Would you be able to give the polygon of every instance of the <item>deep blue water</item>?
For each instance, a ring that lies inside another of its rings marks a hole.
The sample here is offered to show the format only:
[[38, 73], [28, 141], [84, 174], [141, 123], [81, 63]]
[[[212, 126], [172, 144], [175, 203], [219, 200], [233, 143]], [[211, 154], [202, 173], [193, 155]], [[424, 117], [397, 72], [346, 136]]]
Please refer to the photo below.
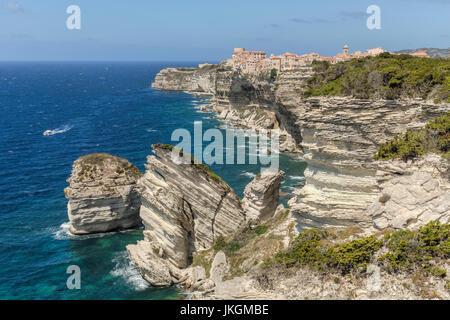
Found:
[[[143, 171], [147, 155], [151, 153], [151, 144], [158, 142], [170, 143], [171, 132], [178, 127], [192, 130], [194, 121], [203, 121], [203, 129], [221, 126], [220, 122], [197, 110], [198, 106], [207, 102], [207, 97], [197, 97], [181, 92], [167, 92], [151, 89], [150, 85], [159, 69], [170, 66], [192, 66], [196, 63], [0, 63], [0, 126], [2, 137], [0, 148], [0, 299], [175, 299], [179, 294], [176, 288], [158, 289], [149, 286], [132, 266], [124, 246], [143, 238], [141, 230], [86, 237], [71, 236], [68, 232], [67, 203], [63, 191], [73, 163], [79, 156], [94, 152], [105, 152], [129, 159]], [[258, 165], [212, 165], [213, 169], [241, 196], [245, 186], [259, 170]], [[282, 154], [279, 167], [287, 173], [283, 191], [288, 191], [290, 186], [301, 181], [306, 163]], [[81, 290], [69, 290], [66, 286], [68, 265], [78, 265], [81, 269]], [[54, 135], [44, 136], [45, 130], [53, 130]]]

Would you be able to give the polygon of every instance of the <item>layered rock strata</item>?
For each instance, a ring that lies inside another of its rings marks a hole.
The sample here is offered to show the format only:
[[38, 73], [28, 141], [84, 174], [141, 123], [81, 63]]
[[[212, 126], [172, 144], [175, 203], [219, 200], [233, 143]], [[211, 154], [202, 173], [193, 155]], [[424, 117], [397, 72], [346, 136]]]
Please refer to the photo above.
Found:
[[377, 175], [378, 166], [373, 157], [380, 145], [389, 140], [397, 133], [403, 133], [407, 130], [421, 127], [429, 120], [442, 115], [450, 109], [450, 104], [446, 103], [436, 104], [418, 99], [396, 101], [355, 99], [350, 97], [333, 97], [303, 98], [302, 94], [307, 87], [307, 80], [313, 74], [310, 68], [280, 73], [277, 80], [272, 82], [255, 76], [251, 77], [224, 70], [214, 72], [215, 89], [212, 109], [218, 113], [220, 118], [239, 123], [245, 127], [256, 128], [279, 128], [284, 135], [280, 140], [280, 151], [303, 152], [308, 165], [305, 172], [306, 182], [305, 187], [294, 192], [296, 196], [288, 203], [304, 228], [314, 227], [341, 226], [356, 224], [369, 228], [372, 224], [372, 215], [367, 212], [368, 207], [380, 196], [381, 189]]
[[106, 154], [91, 154], [79, 158], [74, 162], [71, 175], [68, 181], [70, 185], [65, 190], [65, 194], [68, 199], [68, 216], [71, 224], [70, 232], [77, 235], [104, 232], [131, 228], [140, 224], [139, 212], [140, 200], [137, 184], [137, 180], [142, 174], [137, 168], [125, 159]]
[[274, 168], [270, 168], [257, 175], [252, 182], [249, 183], [245, 188], [244, 192], [243, 207], [246, 213], [248, 220], [255, 224], [258, 224], [265, 221], [271, 217], [275, 211], [278, 205], [279, 193], [279, 188], [284, 176], [284, 172]]
[[297, 119], [296, 123], [301, 129], [302, 140], [301, 144], [308, 166], [305, 171], [306, 183], [305, 187], [296, 191], [297, 197], [290, 200], [289, 205], [298, 215], [302, 224], [308, 227], [314, 227], [359, 224], [363, 227], [369, 227], [372, 223], [372, 217], [366, 213], [367, 207], [375, 200], [381, 190], [376, 177], [378, 166], [373, 158], [379, 146], [398, 133], [402, 133], [409, 129], [422, 127], [427, 121], [442, 114], [449, 106], [440, 107], [433, 104], [414, 102], [407, 103], [396, 101], [374, 101], [345, 98], [311, 98], [300, 101], [293, 111]]
[[437, 219], [442, 223], [450, 223], [450, 173], [449, 162], [437, 154], [428, 154], [417, 159], [413, 162], [407, 163], [401, 160], [378, 161], [377, 181], [381, 190], [377, 197], [367, 210], [367, 214], [371, 217], [374, 227], [379, 230], [390, 227], [396, 229], [415, 229]]
[[[248, 217], [240, 199], [226, 183], [206, 166], [182, 162], [179, 152], [173, 152], [173, 147], [166, 145], [154, 145], [154, 155], [148, 157], [146, 172], [137, 184], [143, 189], [141, 193], [142, 201], [140, 213], [145, 228], [144, 233], [144, 239], [136, 244], [127, 246], [130, 255], [145, 279], [155, 286], [166, 285], [186, 281], [187, 276], [183, 270], [191, 264], [194, 253], [203, 250], [211, 248], [217, 238], [229, 236], [248, 223]], [[270, 185], [264, 186], [274, 192], [270, 196], [273, 201], [278, 202], [278, 192]], [[269, 216], [272, 207], [266, 208], [263, 204], [259, 204], [260, 210]], [[259, 189], [255, 184], [256, 189], [261, 190], [267, 197], [269, 192]], [[271, 174], [283, 177], [278, 171]], [[251, 199], [247, 199], [246, 204], [250, 205]], [[274, 206], [272, 213], [276, 210]]]

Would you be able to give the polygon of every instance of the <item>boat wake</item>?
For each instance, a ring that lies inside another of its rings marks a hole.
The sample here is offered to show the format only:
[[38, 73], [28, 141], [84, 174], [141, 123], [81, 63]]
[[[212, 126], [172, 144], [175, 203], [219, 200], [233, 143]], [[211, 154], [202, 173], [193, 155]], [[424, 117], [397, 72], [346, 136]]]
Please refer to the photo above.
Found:
[[43, 135], [46, 136], [50, 136], [58, 134], [64, 133], [70, 130], [73, 126], [68, 125], [64, 125], [64, 126], [51, 130], [47, 130], [43, 132]]

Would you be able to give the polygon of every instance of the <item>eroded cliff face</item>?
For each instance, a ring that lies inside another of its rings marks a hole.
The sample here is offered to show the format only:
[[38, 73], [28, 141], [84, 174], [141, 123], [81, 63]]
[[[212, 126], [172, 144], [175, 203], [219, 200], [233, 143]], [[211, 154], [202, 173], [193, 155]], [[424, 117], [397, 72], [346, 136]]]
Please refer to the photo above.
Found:
[[137, 179], [142, 175], [138, 169], [125, 159], [105, 154], [91, 154], [79, 158], [74, 162], [71, 176], [67, 181], [71, 184], [65, 190], [65, 194], [68, 199], [68, 216], [71, 224], [70, 232], [77, 235], [104, 232], [135, 227], [140, 224], [139, 212], [140, 200], [137, 184]]
[[381, 191], [367, 210], [368, 216], [372, 219], [374, 227], [379, 230], [389, 227], [396, 229], [415, 229], [437, 219], [442, 223], [450, 223], [450, 170], [448, 160], [443, 159], [440, 155], [428, 154], [417, 159], [413, 162], [407, 163], [400, 160], [381, 161], [377, 162], [378, 170], [376, 174], [378, 185]]
[[[389, 140], [397, 133], [403, 133], [408, 129], [421, 127], [429, 120], [442, 115], [450, 109], [450, 104], [446, 103], [437, 104], [421, 100], [366, 100], [347, 97], [334, 97], [302, 98], [306, 82], [313, 72], [309, 67], [299, 70], [281, 73], [275, 82], [261, 77], [248, 77], [227, 70], [215, 71], [214, 84], [209, 87], [215, 87], [212, 109], [218, 113], [219, 117], [249, 128], [280, 128], [282, 135], [280, 139], [280, 151], [303, 152], [308, 165], [305, 172], [306, 186], [293, 192], [297, 195], [288, 202], [303, 228], [315, 227], [342, 226], [357, 224], [363, 227], [372, 227], [374, 214], [366, 210], [379, 197], [383, 187], [379, 182], [377, 172], [379, 165], [374, 161], [373, 157], [380, 145]], [[421, 203], [416, 203], [416, 210], [420, 210]], [[416, 172], [421, 169], [415, 166]]]
[[172, 151], [161, 147], [154, 147], [155, 156], [149, 156], [146, 166], [146, 172], [138, 184], [142, 187], [142, 203], [140, 214], [146, 230], [145, 233], [146, 241], [152, 242], [156, 250], [160, 250], [160, 254], [166, 257], [174, 265], [179, 268], [185, 268], [194, 251], [211, 247], [218, 236], [227, 236], [236, 230], [245, 220], [240, 199], [226, 183], [212, 176], [202, 169], [194, 165], [174, 162], [171, 157]]
[[213, 94], [215, 91], [215, 81], [216, 73], [210, 70], [206, 70], [186, 68], [169, 68], [159, 71], [151, 87], [167, 90], [188, 91], [194, 93], [206, 93]]
[[306, 184], [289, 203], [292, 209], [297, 212], [302, 224], [306, 227], [349, 225], [356, 223], [363, 227], [370, 227], [373, 219], [366, 212], [367, 207], [373, 202], [380, 192], [376, 174], [378, 167], [373, 157], [380, 145], [398, 133], [402, 133], [411, 128], [421, 127], [429, 120], [440, 115], [444, 108], [422, 102], [378, 101], [361, 100], [346, 98], [310, 98], [298, 102], [292, 112], [296, 118], [296, 124], [301, 128], [302, 146], [308, 166], [305, 172]]
[[[165, 145], [154, 145], [154, 155], [148, 157], [146, 172], [138, 183], [142, 190], [140, 216], [145, 227], [143, 240], [134, 245], [126, 246], [131, 257], [145, 279], [155, 286], [165, 286], [191, 279], [192, 275], [187, 275], [184, 269], [192, 264], [193, 253], [211, 248], [218, 237], [228, 237], [248, 224], [248, 216], [241, 200], [229, 186], [204, 165], [188, 164], [182, 163], [178, 153], [172, 158], [173, 147]], [[270, 197], [278, 204], [278, 190], [274, 190], [271, 183], [267, 183], [259, 189], [256, 182], [253, 189], [261, 190], [263, 196]], [[259, 196], [255, 195], [251, 200], [247, 199], [246, 204], [255, 201], [259, 203], [259, 210], [262, 214], [270, 216], [276, 210], [271, 206], [266, 209]], [[278, 178], [270, 180], [279, 187], [279, 178], [284, 175], [277, 170], [263, 175], [269, 179], [272, 175]], [[256, 214], [252, 211], [252, 218]], [[264, 188], [270, 188], [269, 192]]]

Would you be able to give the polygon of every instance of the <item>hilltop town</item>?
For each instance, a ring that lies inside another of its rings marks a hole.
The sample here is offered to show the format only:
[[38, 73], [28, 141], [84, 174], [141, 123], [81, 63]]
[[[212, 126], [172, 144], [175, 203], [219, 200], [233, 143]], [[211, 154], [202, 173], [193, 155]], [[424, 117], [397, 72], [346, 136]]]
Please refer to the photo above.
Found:
[[[342, 52], [339, 53], [333, 57], [328, 57], [322, 56], [318, 53], [314, 52], [300, 55], [287, 52], [280, 55], [271, 54], [268, 58], [265, 51], [249, 51], [244, 48], [234, 48], [231, 58], [226, 61], [234, 70], [238, 70], [247, 74], [256, 74], [274, 69], [278, 71], [284, 71], [298, 69], [309, 65], [314, 61], [327, 61], [333, 64], [344, 61], [371, 56], [376, 56], [387, 51], [380, 47], [366, 50], [365, 52], [357, 51], [350, 53], [348, 45], [345, 45]], [[419, 57], [429, 57], [426, 51], [422, 50], [408, 54]]]

